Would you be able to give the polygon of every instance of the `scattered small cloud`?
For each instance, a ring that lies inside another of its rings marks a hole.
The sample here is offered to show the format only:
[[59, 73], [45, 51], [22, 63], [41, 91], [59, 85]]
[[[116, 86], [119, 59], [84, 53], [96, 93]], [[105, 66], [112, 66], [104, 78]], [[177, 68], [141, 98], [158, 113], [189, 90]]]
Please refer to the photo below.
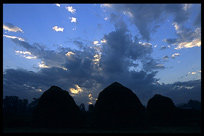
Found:
[[94, 100], [95, 101], [91, 93], [90, 95], [89, 93], [88, 97], [89, 101], [88, 104], [93, 104]]
[[108, 20], [108, 17], [105, 17], [104, 20]]
[[51, 68], [49, 66], [45, 65], [44, 61], [40, 62], [42, 63], [38, 63], [38, 66], [41, 68]]
[[76, 29], [76, 27], [72, 28], [73, 31], [77, 30]]
[[133, 14], [129, 11], [123, 11], [123, 14], [129, 16], [129, 17], [133, 17]]
[[23, 55], [23, 57], [25, 57], [27, 59], [36, 59], [38, 57], [36, 56], [32, 56], [34, 57], [30, 56], [27, 56]]
[[144, 46], [146, 46], [149, 47], [147, 46], [152, 47], [152, 44], [147, 42], [140, 42], [138, 43]]
[[64, 28], [56, 26], [55, 25], [52, 29], [56, 31], [57, 33], [59, 31], [63, 32]]
[[102, 4], [99, 6], [103, 7], [107, 7], [111, 8], [112, 7], [111, 4]]
[[191, 8], [192, 4], [184, 4], [183, 6], [183, 10], [186, 11], [187, 11]]
[[15, 51], [16, 53], [23, 54], [27, 54], [31, 55], [31, 52], [25, 51]]
[[77, 23], [76, 22], [76, 18], [74, 17], [69, 17], [70, 20], [71, 18], [71, 22]]
[[57, 3], [56, 6], [60, 7], [60, 4]]
[[25, 41], [23, 38], [15, 36], [3, 35], [5, 37], [13, 39], [17, 39], [21, 41]]
[[42, 89], [36, 89], [37, 92], [42, 92]]
[[38, 57], [36, 56], [28, 56], [33, 54], [30, 53], [32, 52], [24, 51], [15, 51], [16, 54], [21, 56], [22, 57], [23, 57], [27, 59], [36, 59]]
[[195, 72], [191, 72], [192, 75], [195, 75], [197, 73]]
[[101, 43], [106, 43], [107, 42], [104, 38], [103, 40], [102, 38]]
[[3, 29], [6, 30], [13, 32], [20, 32], [24, 33], [22, 29], [18, 27], [13, 25], [14, 24], [9, 23], [5, 23], [5, 25], [3, 25]]
[[75, 10], [72, 6], [69, 6], [65, 7], [67, 10], [73, 14], [76, 12], [76, 8]]
[[75, 55], [75, 53], [74, 53], [70, 51], [65, 54], [67, 56]]
[[99, 43], [99, 41], [93, 41], [93, 43], [94, 45], [98, 45]]
[[166, 60], [170, 58], [166, 55], [162, 58]]
[[172, 54], [171, 58], [175, 58], [175, 56], [180, 56], [180, 54], [179, 53], [176, 53]]
[[163, 50], [171, 47], [169, 45], [167, 46], [161, 46], [161, 48], [159, 49]]

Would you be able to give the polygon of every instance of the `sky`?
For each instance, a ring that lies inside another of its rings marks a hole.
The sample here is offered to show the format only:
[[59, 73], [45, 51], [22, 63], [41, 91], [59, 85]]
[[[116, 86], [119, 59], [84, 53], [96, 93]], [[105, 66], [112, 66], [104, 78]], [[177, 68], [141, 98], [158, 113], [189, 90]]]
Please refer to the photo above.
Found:
[[58, 86], [64, 90], [68, 91], [78, 105], [82, 103], [86, 105], [95, 103], [100, 92], [106, 87], [114, 82], [118, 82], [132, 90], [138, 97], [145, 106], [148, 100], [156, 93], [169, 97], [173, 100], [175, 104], [186, 103], [190, 99], [201, 100], [201, 4], [116, 4], [64, 4], [54, 3], [52, 4], [3, 4], [3, 97], [10, 95], [18, 96], [22, 99], [27, 99], [31, 102], [33, 98], [41, 97], [42, 93], [54, 85]]

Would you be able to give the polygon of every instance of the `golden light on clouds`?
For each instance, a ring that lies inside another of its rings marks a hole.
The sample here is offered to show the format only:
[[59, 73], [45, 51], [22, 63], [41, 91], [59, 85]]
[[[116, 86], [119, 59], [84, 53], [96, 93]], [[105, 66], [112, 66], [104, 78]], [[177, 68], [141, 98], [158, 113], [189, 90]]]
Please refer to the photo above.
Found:
[[75, 55], [75, 53], [74, 53], [70, 51], [65, 54], [67, 56]]
[[200, 47], [201, 45], [201, 40], [199, 39], [195, 39], [191, 42], [183, 42], [178, 45], [175, 49], [187, 48], [191, 48], [196, 46]]
[[106, 43], [107, 42], [104, 38], [103, 40], [102, 38], [101, 43]]
[[193, 75], [197, 73], [195, 72], [190, 73], [193, 74]]
[[95, 45], [99, 43], [98, 41], [93, 41], [94, 46]]
[[42, 89], [36, 89], [36, 91], [41, 92], [42, 92]]
[[99, 54], [98, 54], [94, 55], [95, 60], [94, 58], [93, 60], [94, 64], [98, 64], [101, 58], [101, 55]]
[[74, 84], [75, 88], [71, 88], [69, 89], [72, 94], [78, 94], [84, 91], [76, 84], [75, 85]]

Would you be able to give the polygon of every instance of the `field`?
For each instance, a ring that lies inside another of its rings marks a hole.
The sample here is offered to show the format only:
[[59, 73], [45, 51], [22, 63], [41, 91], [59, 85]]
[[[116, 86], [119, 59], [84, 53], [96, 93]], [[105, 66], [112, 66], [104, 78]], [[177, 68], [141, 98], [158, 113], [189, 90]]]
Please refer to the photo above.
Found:
[[201, 128], [197, 127], [154, 127], [152, 128], [151, 128], [143, 130], [105, 130], [87, 129], [48, 129], [30, 128], [5, 128], [3, 129], [3, 133], [201, 133]]

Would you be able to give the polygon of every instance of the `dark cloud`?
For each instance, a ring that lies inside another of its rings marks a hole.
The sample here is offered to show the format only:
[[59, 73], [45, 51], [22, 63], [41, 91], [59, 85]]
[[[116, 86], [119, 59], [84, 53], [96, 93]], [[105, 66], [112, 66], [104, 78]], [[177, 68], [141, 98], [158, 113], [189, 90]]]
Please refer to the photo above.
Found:
[[32, 45], [27, 42], [18, 40], [19, 39], [12, 39], [13, 42], [18, 45], [24, 48], [28, 51], [32, 53], [31, 54], [42, 60], [45, 64], [46, 65], [51, 67], [55, 67], [59, 66], [64, 63], [65, 63], [66, 59], [65, 54], [69, 51], [73, 51], [69, 48], [60, 48], [60, 50], [61, 51], [57, 52], [53, 50], [46, 49], [41, 45], [37, 43], [35, 43]]
[[154, 58], [150, 58], [148, 59], [144, 59], [142, 60], [143, 64], [143, 69], [147, 71], [151, 71], [150, 72], [154, 70], [164, 69], [165, 68], [163, 64], [160, 63], [160, 60], [152, 59]]
[[[39, 97], [42, 93], [36, 90], [37, 89], [46, 89], [42, 87], [46, 86], [47, 85], [42, 83], [46, 82], [40, 79], [44, 78], [34, 72], [29, 71], [21, 69], [6, 69], [3, 76], [3, 96], [10, 95], [18, 96], [22, 98], [25, 98], [31, 100], [35, 97]], [[41, 84], [40, 81], [43, 81]]]
[[162, 58], [166, 60], [170, 58], [166, 55]]
[[[188, 19], [189, 15], [189, 9], [184, 10], [184, 4], [111, 4], [111, 6], [105, 6], [112, 9], [118, 12], [126, 15], [129, 16], [131, 22], [136, 26], [140, 33], [142, 37], [142, 39], [149, 41], [150, 39], [151, 33], [156, 31], [156, 30], [163, 21], [169, 16], [174, 15], [173, 23], [174, 22], [178, 22], [176, 23], [182, 24]], [[117, 20], [118, 16], [116, 16], [116, 13], [111, 13], [109, 18], [110, 18], [111, 21], [113, 21]]]
[[184, 103], [188, 102], [191, 99], [197, 100], [201, 101], [201, 80], [192, 80], [190, 81], [180, 82], [176, 82], [172, 84], [167, 84], [157, 85], [157, 89], [155, 89], [154, 93], [158, 93], [162, 94], [166, 96], [169, 96], [173, 100], [175, 104]]
[[[158, 89], [163, 87], [155, 85], [159, 79], [155, 78], [155, 77], [159, 70], [165, 68], [159, 61], [151, 57], [152, 51], [152, 47], [151, 43], [143, 42], [139, 42], [138, 37], [132, 39], [132, 35], [130, 35], [126, 25], [121, 18], [117, 18], [118, 20], [114, 20], [115, 31], [109, 33], [104, 35], [105, 42], [100, 45], [87, 45], [88, 42], [84, 42], [79, 39], [74, 39], [70, 42], [75, 44], [80, 50], [75, 49], [60, 47], [56, 50], [52, 50], [46, 49], [41, 45], [37, 43], [32, 44], [32, 45], [27, 42], [16, 39], [10, 39], [16, 44], [24, 48], [39, 59], [43, 61], [48, 68], [41, 68], [39, 71], [35, 72], [19, 69], [5, 69], [3, 76], [3, 83], [4, 95], [15, 95], [27, 98], [26, 95], [29, 95], [29, 98], [39, 96], [52, 85], [58, 86], [65, 90], [69, 91], [79, 105], [83, 101], [86, 105], [89, 100], [88, 94], [91, 94], [95, 100], [100, 92], [109, 85], [114, 82], [118, 82], [129, 88], [135, 92], [141, 100], [142, 102], [146, 102]], [[69, 89], [74, 88], [77, 84], [83, 91], [78, 94], [72, 94]], [[144, 15], [151, 17], [150, 21], [158, 17], [151, 13], [153, 7], [150, 4], [147, 9], [150, 15], [146, 14]], [[148, 25], [148, 18], [146, 21], [144, 17], [140, 17], [145, 21], [143, 25]], [[137, 7], [140, 12], [145, 11], [144, 7], [141, 9]], [[130, 12], [135, 7], [130, 7]], [[38, 92], [40, 88], [43, 92]], [[135, 12], [131, 14], [137, 14]]]
[[201, 11], [200, 11], [196, 18], [194, 22], [194, 25], [197, 27], [201, 27]]
[[159, 49], [163, 50], [169, 48], [166, 46], [161, 46], [161, 48]]
[[[11, 39], [14, 43], [24, 48], [39, 59], [43, 61], [45, 65], [50, 66], [47, 68], [42, 68], [37, 72], [32, 72], [24, 70], [18, 69], [9, 69], [5, 70], [4, 77], [5, 82], [4, 88], [5, 92], [12, 92], [16, 89], [20, 88], [21, 92], [16, 91], [15, 95], [16, 94], [26, 94], [31, 91], [36, 92], [38, 91], [35, 89], [41, 88], [42, 92], [48, 89], [52, 85], [57, 85], [71, 93], [69, 89], [74, 87], [75, 84], [79, 86], [84, 91], [78, 94], [73, 94], [77, 102], [88, 102], [88, 95], [91, 94], [95, 98], [97, 98], [99, 92], [107, 86], [113, 82], [117, 81], [129, 87], [138, 93], [142, 90], [144, 90], [153, 85], [153, 83], [158, 79], [155, 79], [156, 72], [159, 68], [155, 66], [159, 63], [151, 57], [152, 50], [152, 46], [150, 43], [146, 43], [138, 42], [138, 39], [132, 40], [131, 35], [126, 32], [128, 32], [126, 24], [122, 21], [118, 21], [115, 25], [116, 30], [107, 34], [102, 38], [106, 40], [106, 43], [102, 43], [102, 45], [94, 45], [88, 46], [83, 42], [75, 40], [73, 42], [83, 50], [76, 50], [68, 48], [59, 47], [57, 51], [46, 49], [41, 45], [37, 43], [35, 43], [32, 45], [24, 41], [20, 41], [16, 39]], [[140, 60], [143, 70], [135, 71], [134, 70], [130, 71], [129, 68], [134, 66], [136, 69], [140, 66], [133, 61]], [[26, 84], [26, 86], [30, 86], [31, 90], [25, 88], [20, 87]], [[38, 92], [37, 94], [39, 95], [42, 93]]]

